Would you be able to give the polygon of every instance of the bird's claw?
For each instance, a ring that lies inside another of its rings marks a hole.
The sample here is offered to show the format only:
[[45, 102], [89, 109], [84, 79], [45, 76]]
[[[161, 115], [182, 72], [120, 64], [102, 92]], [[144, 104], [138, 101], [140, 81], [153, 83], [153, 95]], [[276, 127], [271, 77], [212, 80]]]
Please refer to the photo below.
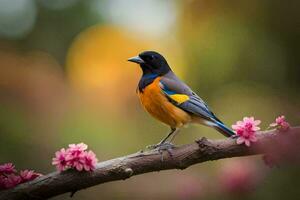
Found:
[[161, 160], [163, 163], [164, 159], [163, 155], [164, 151], [167, 151], [171, 158], [173, 156], [172, 151], [172, 150], [175, 146], [175, 145], [169, 142], [164, 142], [166, 143], [161, 143], [153, 145], [148, 145], [146, 148], [146, 149], [151, 150], [156, 150], [160, 153], [161, 157]]
[[148, 150], [152, 150], [156, 148], [157, 146], [157, 144], [152, 144], [154, 145], [150, 145], [146, 146], [147, 151]]
[[172, 148], [174, 148], [174, 144], [173, 144], [169, 142], [166, 142], [162, 143], [151, 145], [146, 146], [146, 149], [152, 150], [155, 149], [162, 150], [166, 150]]
[[162, 163], [164, 159], [163, 156], [163, 152], [166, 151], [167, 151], [171, 158], [173, 156], [172, 151], [173, 148], [175, 147], [174, 144], [173, 144], [169, 142], [164, 142], [166, 143], [151, 145], [147, 146], [146, 148], [150, 150], [156, 150], [160, 153], [161, 157], [161, 159]]

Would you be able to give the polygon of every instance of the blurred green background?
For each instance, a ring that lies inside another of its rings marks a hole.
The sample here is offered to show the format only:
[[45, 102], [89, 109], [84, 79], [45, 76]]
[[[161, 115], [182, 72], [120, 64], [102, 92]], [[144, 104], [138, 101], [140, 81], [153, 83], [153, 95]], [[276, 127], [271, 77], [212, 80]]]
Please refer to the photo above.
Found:
[[[254, 116], [262, 121], [262, 130], [280, 114], [284, 114], [292, 125], [299, 125], [300, 121], [300, 63], [299, 54], [300, 22], [299, 1], [259, 0], [232, 1], [218, 0], [189, 0], [185, 1], [151, 0], [0, 0], [0, 163], [13, 162], [18, 169], [30, 168], [45, 174], [55, 170], [51, 163], [55, 151], [72, 143], [84, 142], [95, 152], [100, 161], [135, 152], [150, 144], [157, 143], [167, 132], [169, 128], [156, 121], [144, 112], [135, 93], [136, 86], [141, 74], [139, 67], [127, 62], [127, 58], [134, 56], [144, 50], [155, 50], [163, 54], [179, 77], [189, 84], [210, 106], [215, 113], [227, 124], [231, 125], [244, 116]], [[239, 199], [298, 199], [300, 194], [299, 188], [300, 180], [299, 166], [287, 166], [269, 170], [261, 160], [259, 156], [253, 157], [229, 159], [201, 164], [182, 171], [173, 170], [142, 175], [130, 179], [97, 186], [76, 193], [73, 199]], [[198, 126], [192, 126], [182, 130], [176, 139], [177, 144], [189, 143], [203, 136], [210, 138], [224, 138], [219, 133], [206, 127]], [[69, 193], [53, 199], [67, 199]]]

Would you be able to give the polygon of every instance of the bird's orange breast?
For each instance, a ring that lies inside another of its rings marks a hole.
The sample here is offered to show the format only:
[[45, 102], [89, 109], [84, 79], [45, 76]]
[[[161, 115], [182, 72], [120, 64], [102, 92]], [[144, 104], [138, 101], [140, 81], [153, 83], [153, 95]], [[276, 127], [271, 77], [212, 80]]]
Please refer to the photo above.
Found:
[[159, 85], [160, 77], [158, 77], [150, 84], [144, 88], [142, 92], [138, 92], [139, 97], [142, 104], [146, 111], [150, 113], [151, 115], [157, 119], [173, 128], [181, 127], [185, 124], [190, 122], [191, 121], [191, 117], [188, 113], [172, 104], [163, 93]]

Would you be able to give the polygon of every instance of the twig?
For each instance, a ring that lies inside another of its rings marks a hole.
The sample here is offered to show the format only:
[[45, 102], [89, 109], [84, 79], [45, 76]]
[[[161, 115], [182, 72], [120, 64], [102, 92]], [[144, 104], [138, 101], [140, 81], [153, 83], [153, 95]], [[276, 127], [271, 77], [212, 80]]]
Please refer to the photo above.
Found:
[[[157, 171], [172, 169], [184, 169], [192, 165], [208, 161], [234, 157], [244, 156], [264, 153], [264, 148], [261, 147], [265, 144], [273, 141], [277, 134], [276, 130], [267, 131], [258, 133], [258, 141], [250, 147], [247, 147], [243, 145], [237, 145], [235, 140], [230, 138], [219, 140], [211, 140], [203, 138], [193, 143], [173, 148], [171, 157], [169, 153], [165, 152], [163, 161], [161, 160], [161, 156], [157, 150], [153, 150], [144, 152], [140, 152], [106, 161], [98, 163], [95, 170], [92, 172], [78, 172], [74, 170], [68, 170], [62, 173], [54, 172], [27, 183], [22, 184], [12, 189], [3, 191], [0, 194], [0, 199], [18, 200], [35, 199], [45, 199], [69, 192], [73, 193], [82, 189], [96, 185], [118, 180], [124, 180], [136, 175]], [[294, 127], [287, 132], [300, 134], [300, 127]]]

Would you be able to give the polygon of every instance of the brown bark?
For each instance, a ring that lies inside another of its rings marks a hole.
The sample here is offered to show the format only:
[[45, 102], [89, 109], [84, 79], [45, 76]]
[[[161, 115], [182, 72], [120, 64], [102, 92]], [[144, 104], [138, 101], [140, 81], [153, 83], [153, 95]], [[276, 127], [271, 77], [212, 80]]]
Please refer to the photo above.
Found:
[[62, 173], [54, 172], [27, 183], [22, 184], [12, 189], [3, 191], [0, 194], [0, 199], [18, 200], [31, 199], [44, 199], [59, 195], [68, 192], [72, 193], [85, 188], [104, 183], [119, 180], [124, 180], [132, 176], [150, 172], [172, 169], [184, 169], [192, 165], [208, 161], [234, 157], [266, 153], [263, 147], [265, 144], [269, 144], [280, 134], [286, 134], [293, 133], [300, 134], [300, 127], [295, 127], [290, 129], [287, 133], [279, 133], [275, 130], [274, 130], [257, 133], [258, 141], [250, 147], [247, 147], [243, 145], [237, 145], [235, 139], [230, 138], [219, 140], [211, 140], [203, 138], [193, 143], [174, 148], [170, 154], [167, 152], [163, 152], [163, 161], [160, 154], [157, 150], [152, 150], [144, 152], [140, 152], [106, 161], [98, 163], [95, 171], [91, 172], [78, 172], [74, 170], [68, 170]]

